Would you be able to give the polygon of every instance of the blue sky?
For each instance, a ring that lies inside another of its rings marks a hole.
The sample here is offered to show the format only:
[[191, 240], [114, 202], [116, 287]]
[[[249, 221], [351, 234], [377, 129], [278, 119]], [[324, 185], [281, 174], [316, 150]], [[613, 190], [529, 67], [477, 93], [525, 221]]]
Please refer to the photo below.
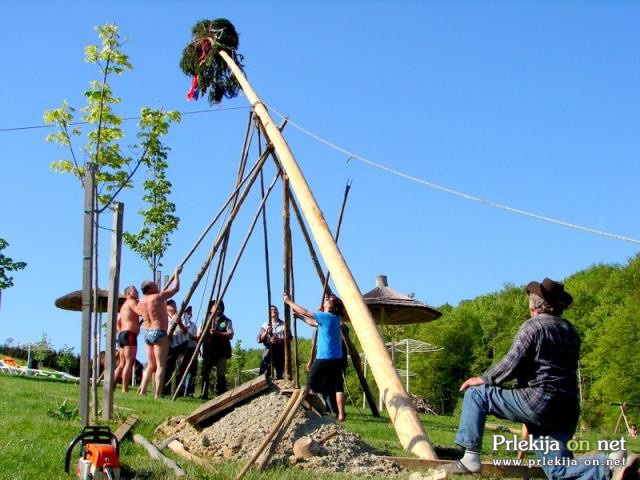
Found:
[[[44, 142], [48, 129], [11, 130], [17, 127], [42, 125], [42, 113], [66, 100], [79, 109], [83, 104], [82, 93], [98, 74], [93, 66], [83, 64], [83, 47], [98, 40], [92, 27], [114, 21], [129, 40], [124, 49], [136, 69], [113, 81], [113, 90], [123, 101], [117, 112], [135, 117], [143, 105], [189, 112], [211, 108], [206, 102], [185, 102], [190, 81], [177, 67], [193, 23], [205, 18], [227, 17], [237, 26], [249, 80], [264, 102], [293, 121], [285, 130], [286, 137], [330, 225], [335, 225], [346, 182], [352, 182], [339, 245], [363, 293], [373, 288], [376, 274], [388, 274], [390, 286], [437, 307], [548, 276], [558, 280], [596, 263], [623, 263], [638, 253], [638, 244], [596, 235], [523, 216], [456, 196], [374, 167], [317, 141], [298, 129], [297, 125], [348, 151], [408, 175], [501, 204], [591, 228], [639, 239], [640, 155], [640, 66], [639, 3], [627, 1], [605, 2], [376, 2], [189, 2], [188, 6], [165, 2], [108, 2], [89, 8], [85, 2], [63, 2], [11, 2], [3, 6], [0, 46], [4, 67], [0, 82], [0, 142], [3, 200], [0, 204], [0, 236], [11, 243], [5, 255], [28, 262], [28, 269], [14, 274], [15, 286], [3, 292], [0, 312], [1, 340], [37, 341], [44, 331], [57, 348], [66, 345], [80, 349], [80, 314], [54, 308], [54, 299], [81, 286], [82, 248], [82, 191], [77, 180], [51, 171], [50, 162], [67, 156], [63, 149]], [[186, 115], [165, 140], [171, 148], [169, 174], [181, 224], [163, 261], [168, 274], [179, 263], [232, 190], [249, 111], [242, 95], [221, 105], [238, 109]], [[267, 313], [263, 243], [260, 229], [251, 240], [224, 301], [244, 347], [256, 346], [255, 336]], [[312, 308], [319, 302], [319, 285], [298, 229], [293, 228], [297, 302]], [[277, 188], [268, 206], [273, 300], [280, 303], [282, 278], [281, 192]], [[151, 274], [145, 264], [125, 248], [120, 285], [139, 284]], [[141, 191], [124, 192], [125, 230], [138, 231]], [[258, 202], [251, 196], [235, 227], [229, 256], [234, 257]], [[187, 263], [183, 276], [183, 293], [190, 286], [206, 255], [206, 245]], [[109, 231], [101, 234], [101, 285], [107, 285]], [[135, 121], [129, 121], [125, 146], [135, 140]], [[192, 302], [197, 313], [203, 293], [200, 289]], [[111, 217], [105, 214], [101, 225], [111, 228]]]

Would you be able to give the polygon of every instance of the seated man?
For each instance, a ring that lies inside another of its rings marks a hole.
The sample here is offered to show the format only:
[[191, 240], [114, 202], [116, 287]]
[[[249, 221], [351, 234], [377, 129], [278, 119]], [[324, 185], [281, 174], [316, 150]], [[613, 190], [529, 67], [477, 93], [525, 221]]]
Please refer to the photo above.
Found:
[[[546, 278], [540, 283], [532, 280], [527, 287], [530, 317], [520, 328], [509, 351], [502, 360], [480, 376], [467, 379], [460, 387], [460, 391], [465, 393], [456, 443], [466, 449], [463, 458], [442, 468], [449, 473], [478, 473], [481, 469], [480, 455], [486, 416], [490, 414], [500, 418], [524, 423], [528, 429], [533, 446], [537, 438], [539, 443], [558, 447], [536, 451], [537, 456], [544, 460], [543, 467], [548, 479], [610, 480], [638, 480], [638, 457], [630, 454], [624, 465], [614, 468], [607, 465], [607, 460], [624, 461], [623, 452], [613, 452], [608, 459], [606, 455], [574, 457], [566, 445], [575, 433], [579, 415], [577, 371], [580, 348], [580, 337], [575, 327], [561, 316], [574, 300], [561, 283]], [[516, 388], [503, 388], [503, 383], [516, 379]]]

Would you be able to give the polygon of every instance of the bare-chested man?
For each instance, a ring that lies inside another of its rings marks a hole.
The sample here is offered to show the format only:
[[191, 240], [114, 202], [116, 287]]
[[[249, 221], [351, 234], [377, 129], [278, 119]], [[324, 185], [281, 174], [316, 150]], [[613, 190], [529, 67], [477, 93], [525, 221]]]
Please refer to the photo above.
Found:
[[136, 308], [136, 312], [143, 317], [143, 324], [145, 328], [144, 337], [148, 362], [143, 374], [139, 394], [144, 395], [148, 384], [155, 372], [155, 383], [154, 394], [156, 398], [162, 396], [166, 363], [169, 346], [167, 334], [168, 326], [168, 319], [166, 307], [166, 301], [179, 291], [179, 274], [182, 268], [178, 266], [174, 274], [173, 287], [160, 291], [157, 285], [151, 281], [147, 280], [142, 283], [141, 289], [144, 296], [139, 302]]
[[117, 382], [121, 375], [122, 382], [122, 391], [127, 392], [130, 384], [137, 351], [137, 338], [140, 331], [139, 314], [134, 310], [138, 303], [138, 291], [135, 286], [129, 286], [124, 291], [125, 297], [125, 301], [121, 308], [117, 321], [117, 328], [118, 332], [117, 339], [119, 347], [119, 360], [118, 365], [114, 373], [114, 377]]

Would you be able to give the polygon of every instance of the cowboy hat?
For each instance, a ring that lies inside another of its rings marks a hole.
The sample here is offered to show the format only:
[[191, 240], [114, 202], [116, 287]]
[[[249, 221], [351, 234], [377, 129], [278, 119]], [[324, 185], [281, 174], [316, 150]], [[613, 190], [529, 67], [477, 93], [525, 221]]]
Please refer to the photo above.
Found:
[[528, 294], [533, 292], [540, 296], [550, 304], [562, 308], [563, 310], [570, 307], [573, 301], [573, 297], [569, 293], [565, 291], [563, 284], [552, 280], [548, 278], [544, 278], [543, 282], [532, 281], [527, 285], [526, 290]]

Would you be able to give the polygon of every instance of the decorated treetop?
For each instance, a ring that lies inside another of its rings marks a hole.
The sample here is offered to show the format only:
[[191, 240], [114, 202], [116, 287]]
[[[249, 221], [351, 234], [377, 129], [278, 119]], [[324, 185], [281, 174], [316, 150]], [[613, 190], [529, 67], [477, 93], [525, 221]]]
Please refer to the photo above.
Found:
[[223, 17], [212, 20], [201, 20], [192, 27], [192, 40], [183, 50], [180, 66], [183, 72], [193, 78], [191, 88], [187, 95], [187, 100], [197, 100], [200, 96], [208, 92], [208, 99], [210, 104], [219, 104], [224, 97], [233, 99], [239, 92], [240, 86], [226, 64], [218, 54], [222, 49], [232, 57], [241, 68], [243, 57], [236, 52], [239, 42], [238, 35], [232, 23]]

